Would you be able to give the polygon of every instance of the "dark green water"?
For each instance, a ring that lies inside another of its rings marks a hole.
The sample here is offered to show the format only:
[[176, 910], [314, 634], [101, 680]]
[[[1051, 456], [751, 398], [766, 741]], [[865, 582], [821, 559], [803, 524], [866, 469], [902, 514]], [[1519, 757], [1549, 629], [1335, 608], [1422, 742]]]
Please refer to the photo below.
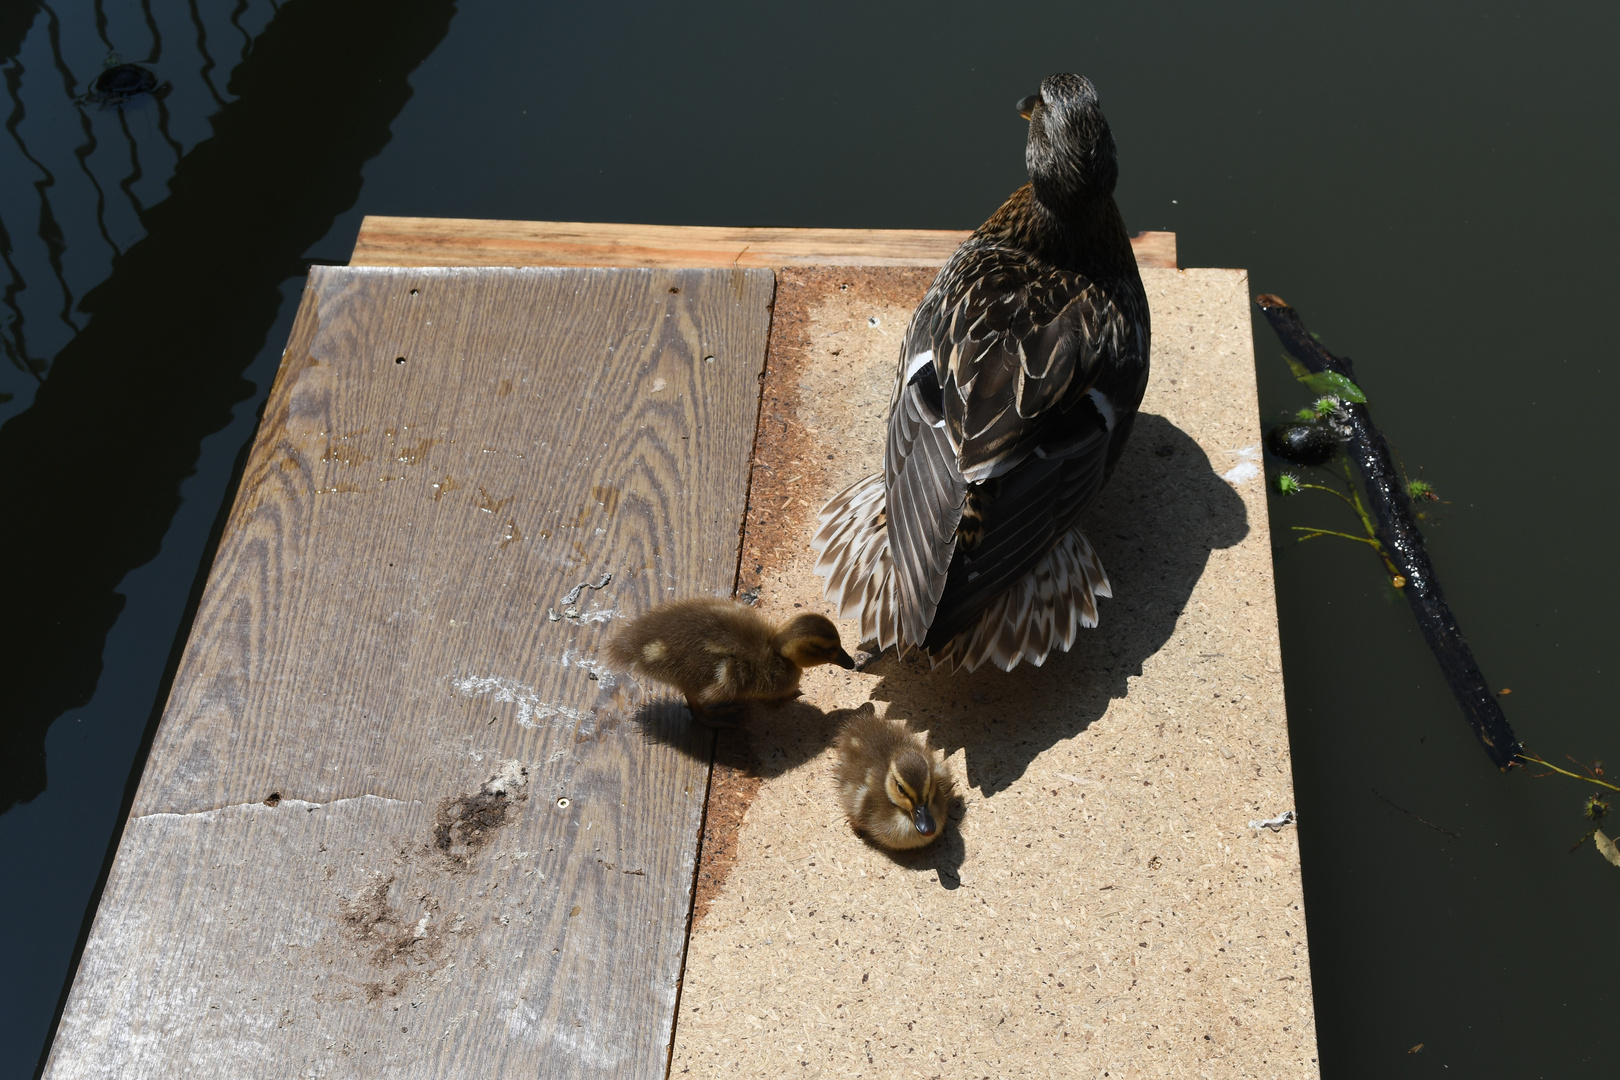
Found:
[[[1620, 757], [1603, 670], [1617, 590], [1604, 406], [1620, 379], [1611, 323], [1620, 101], [1611, 79], [1620, 18], [1613, 4], [1555, 5], [1532, 14], [1503, 4], [1393, 5], [1025, 5], [996, 15], [985, 5], [618, 5], [608, 14], [560, 4], [202, 0], [191, 6], [116, 0], [70, 8], [12, 0], [0, 9], [0, 56], [10, 101], [0, 152], [0, 467], [7, 493], [0, 535], [1, 835], [9, 885], [1, 895], [0, 1078], [30, 1076], [45, 1043], [195, 590], [311, 260], [345, 262], [363, 213], [681, 223], [964, 228], [978, 223], [1022, 180], [1022, 126], [1011, 107], [1047, 72], [1078, 69], [1098, 84], [1121, 151], [1120, 204], [1131, 229], [1174, 229], [1184, 265], [1248, 267], [1255, 290], [1283, 294], [1333, 349], [1353, 356], [1376, 417], [1405, 463], [1450, 501], [1428, 536], [1436, 567], [1489, 679], [1514, 690], [1506, 706], [1524, 741], [1551, 759]], [[1474, 743], [1400, 600], [1362, 546], [1320, 539], [1276, 554], [1322, 1068], [1328, 1078], [1395, 1075], [1554, 1077], [1600, 1074], [1612, 1058], [1620, 872], [1581, 848], [1583, 785], [1494, 772]], [[167, 95], [108, 110], [73, 105], [113, 49], [170, 82]], [[1263, 405], [1269, 421], [1305, 402], [1262, 320], [1255, 329]], [[1326, 495], [1272, 503], [1274, 534], [1293, 524], [1355, 525]]]

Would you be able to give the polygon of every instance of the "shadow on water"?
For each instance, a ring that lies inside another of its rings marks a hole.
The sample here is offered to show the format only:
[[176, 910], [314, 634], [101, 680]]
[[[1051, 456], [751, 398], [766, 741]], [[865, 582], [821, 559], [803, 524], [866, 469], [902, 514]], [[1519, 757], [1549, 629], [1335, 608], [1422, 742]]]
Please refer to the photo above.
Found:
[[455, 7], [450, 0], [399, 7], [374, 0], [342, 5], [293, 0], [281, 10], [231, 77], [230, 90], [239, 96], [213, 116], [213, 137], [199, 144], [175, 168], [169, 197], [140, 214], [147, 235], [116, 259], [112, 275], [82, 300], [89, 323], [58, 355], [32, 406], [0, 428], [0, 470], [13, 478], [8, 528], [0, 536], [0, 565], [30, 568], [11, 580], [7, 619], [0, 626], [0, 675], [9, 687], [9, 720], [0, 733], [0, 812], [41, 792], [46, 784], [43, 736], [57, 715], [88, 700], [99, 676], [103, 643], [124, 602], [114, 589], [128, 572], [155, 557], [204, 437], [226, 425], [233, 406], [256, 393], [242, 375], [278, 314], [281, 283], [304, 272], [303, 254], [355, 200], [361, 188], [361, 167], [388, 142], [390, 124], [411, 94], [406, 78], [444, 36]]
[[18, 0], [0, 6], [0, 64], [8, 63], [18, 52], [40, 9], [40, 4], [35, 0]]

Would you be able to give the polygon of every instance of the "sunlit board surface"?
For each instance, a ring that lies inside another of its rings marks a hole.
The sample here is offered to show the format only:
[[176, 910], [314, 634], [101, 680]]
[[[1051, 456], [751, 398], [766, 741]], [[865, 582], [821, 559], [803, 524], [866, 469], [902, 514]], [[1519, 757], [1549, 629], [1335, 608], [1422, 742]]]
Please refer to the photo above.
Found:
[[313, 269], [47, 1065], [46, 1076], [662, 1076], [667, 1063], [712, 738], [595, 664], [611, 621], [668, 596], [732, 592], [774, 281], [769, 270], [413, 270]]

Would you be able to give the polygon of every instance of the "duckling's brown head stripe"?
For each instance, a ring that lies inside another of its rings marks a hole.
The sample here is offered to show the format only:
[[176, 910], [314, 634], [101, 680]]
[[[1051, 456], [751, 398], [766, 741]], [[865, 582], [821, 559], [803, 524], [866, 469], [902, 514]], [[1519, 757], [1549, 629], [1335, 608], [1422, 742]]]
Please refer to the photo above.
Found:
[[793, 617], [776, 635], [776, 648], [801, 668], [822, 664], [837, 664], [847, 669], [853, 667], [854, 661], [844, 650], [835, 625], [827, 617], [813, 613], [804, 613]]
[[890, 772], [897, 786], [910, 802], [926, 802], [932, 797], [933, 775], [930, 763], [925, 755], [914, 749], [905, 749], [890, 763]]

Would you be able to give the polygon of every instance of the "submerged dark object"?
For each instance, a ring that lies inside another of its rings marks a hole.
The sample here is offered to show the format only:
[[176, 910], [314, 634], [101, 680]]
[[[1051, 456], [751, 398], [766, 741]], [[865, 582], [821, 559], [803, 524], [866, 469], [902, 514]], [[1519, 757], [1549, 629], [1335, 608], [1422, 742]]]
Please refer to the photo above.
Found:
[[[1365, 403], [1345, 403], [1341, 406], [1350, 430], [1348, 448], [1364, 482], [1377, 523], [1377, 537], [1388, 558], [1405, 581], [1403, 589], [1422, 632], [1469, 723], [1494, 764], [1504, 771], [1513, 765], [1521, 747], [1492, 690], [1485, 681], [1435, 575], [1407, 493], [1385, 439], [1373, 423]], [[1264, 294], [1255, 299], [1288, 353], [1313, 373], [1333, 373], [1355, 381], [1350, 360], [1333, 355], [1310, 334], [1296, 312], [1277, 296]]]
[[155, 93], [159, 88], [157, 77], [152, 71], [139, 64], [131, 63], [120, 63], [105, 68], [91, 83], [90, 90], [80, 101], [105, 106], [120, 106], [129, 100], [142, 94]]
[[1267, 448], [1275, 455], [1293, 464], [1303, 466], [1319, 466], [1331, 460], [1337, 453], [1340, 445], [1336, 433], [1325, 424], [1309, 422], [1290, 422], [1277, 425], [1268, 432], [1265, 438]]

